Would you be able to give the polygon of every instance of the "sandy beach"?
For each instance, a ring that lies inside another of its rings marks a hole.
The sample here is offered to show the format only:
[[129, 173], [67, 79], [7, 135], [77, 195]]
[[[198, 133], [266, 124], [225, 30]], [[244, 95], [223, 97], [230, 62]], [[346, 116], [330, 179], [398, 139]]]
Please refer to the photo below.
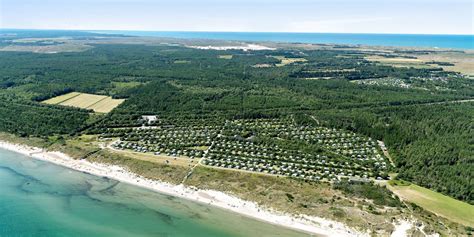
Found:
[[[46, 151], [39, 148], [16, 144], [0, 141], [0, 148], [12, 151], [26, 155], [36, 159], [54, 163], [68, 168], [98, 176], [111, 178], [126, 183], [138, 186], [162, 193], [206, 204], [232, 211], [258, 220], [302, 231], [313, 234], [327, 236], [369, 236], [368, 233], [356, 231], [341, 223], [317, 217], [302, 215], [294, 216], [262, 208], [255, 203], [243, 200], [225, 193], [213, 190], [203, 190], [192, 187], [187, 187], [183, 185], [175, 185], [145, 178], [130, 172], [121, 167], [90, 162], [85, 160], [76, 160], [63, 153], [59, 152]], [[402, 229], [406, 229], [405, 225]]]
[[191, 48], [207, 50], [237, 50], [250, 51], [269, 50], [276, 50], [276, 48], [272, 48], [260, 45], [254, 44], [248, 44], [245, 46], [246, 45], [227, 46], [186, 46], [190, 48]]

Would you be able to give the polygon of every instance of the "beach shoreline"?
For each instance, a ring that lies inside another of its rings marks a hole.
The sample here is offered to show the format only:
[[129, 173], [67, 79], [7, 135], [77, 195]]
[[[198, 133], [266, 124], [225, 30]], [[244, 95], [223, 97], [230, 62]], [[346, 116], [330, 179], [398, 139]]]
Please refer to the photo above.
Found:
[[61, 152], [53, 151], [47, 151], [43, 149], [20, 144], [16, 144], [0, 140], [0, 148], [22, 154], [35, 159], [48, 162], [78, 171], [101, 177], [105, 177], [129, 184], [148, 189], [156, 192], [197, 202], [226, 210], [261, 221], [276, 225], [319, 236], [368, 236], [369, 234], [365, 232], [360, 232], [347, 226], [342, 223], [318, 217], [304, 215], [294, 216], [288, 214], [266, 209], [253, 202], [243, 200], [234, 196], [219, 191], [211, 190], [204, 190], [182, 185], [174, 185], [169, 183], [148, 179], [128, 171], [122, 167], [118, 166], [90, 162], [86, 160], [77, 160]]

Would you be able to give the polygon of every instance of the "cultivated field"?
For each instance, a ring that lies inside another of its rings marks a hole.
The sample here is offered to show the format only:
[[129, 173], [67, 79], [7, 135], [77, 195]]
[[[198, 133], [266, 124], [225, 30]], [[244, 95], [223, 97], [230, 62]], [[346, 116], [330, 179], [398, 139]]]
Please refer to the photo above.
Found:
[[58, 38], [30, 38], [16, 39], [12, 41], [12, 43], [5, 46], [0, 46], [0, 51], [11, 51], [26, 52], [43, 53], [47, 53], [74, 52], [82, 52], [93, 47], [81, 41], [62, 37]]
[[[387, 65], [398, 67], [430, 68], [436, 67], [440, 67], [447, 71], [453, 71], [462, 73], [468, 75], [474, 75], [474, 61], [473, 57], [474, 53], [473, 51], [458, 52], [452, 51], [446, 52], [438, 52], [426, 54], [420, 54], [416, 55], [416, 58], [394, 57], [389, 58], [381, 56], [369, 56], [365, 57], [365, 59]], [[454, 65], [436, 65], [431, 62], [439, 62], [450, 63]], [[408, 54], [410, 56], [414, 56], [412, 55]]]
[[219, 55], [218, 58], [221, 59], [228, 59], [229, 60], [233, 58], [233, 55]]
[[458, 72], [469, 75], [474, 75], [474, 53], [471, 49], [470, 51], [460, 52], [442, 52], [434, 54], [420, 55], [416, 56], [420, 59], [427, 62], [432, 61], [439, 61], [453, 63], [455, 66], [440, 66], [445, 70]]
[[54, 104], [82, 108], [86, 109], [90, 109], [98, 113], [107, 113], [125, 101], [122, 99], [112, 99], [111, 97], [102, 95], [87, 94], [87, 93], [72, 92], [67, 94], [58, 96], [42, 102], [48, 104]]
[[95, 112], [102, 113], [107, 113], [109, 112], [119, 105], [125, 100], [121, 99], [112, 99], [111, 97], [107, 97], [88, 107], [90, 109], [94, 110]]
[[364, 58], [368, 60], [381, 63], [382, 64], [395, 67], [404, 67], [425, 68], [431, 68], [431, 66], [426, 64], [425, 63], [424, 61], [416, 58], [403, 58], [405, 57], [390, 58], [379, 56], [369, 56]]
[[43, 101], [43, 103], [50, 104], [59, 104], [68, 100], [81, 94], [81, 93], [76, 92], [73, 92], [59, 96], [51, 98], [47, 100]]
[[281, 61], [279, 64], [276, 64], [277, 67], [280, 67], [288, 65], [293, 63], [300, 62], [304, 62], [308, 61], [304, 58], [287, 58], [283, 56], [272, 56], [272, 57], [277, 59]]
[[469, 204], [430, 190], [407, 182], [400, 183], [396, 181], [392, 181], [391, 184], [386, 186], [403, 199], [416, 204], [427, 210], [444, 217], [454, 222], [469, 226], [474, 228], [474, 219], [472, 218], [474, 214], [474, 206]]

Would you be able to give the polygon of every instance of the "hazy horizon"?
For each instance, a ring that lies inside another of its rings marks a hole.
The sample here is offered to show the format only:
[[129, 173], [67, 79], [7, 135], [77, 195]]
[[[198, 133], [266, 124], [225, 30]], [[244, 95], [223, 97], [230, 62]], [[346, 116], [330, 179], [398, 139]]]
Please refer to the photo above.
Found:
[[228, 0], [224, 1], [210, 0], [199, 1], [183, 0], [172, 1], [132, 0], [72, 0], [68, 1], [52, 0], [37, 1], [31, 0], [2, 0], [0, 4], [0, 29], [73, 30], [100, 31], [155, 31], [198, 32], [258, 32], [281, 33], [330, 33], [381, 34], [406, 34], [473, 35], [472, 15], [473, 3], [469, 0], [454, 0], [450, 1], [434, 0], [403, 0], [387, 1], [365, 0], [355, 2], [347, 0], [326, 1], [320, 0], [297, 0], [293, 1], [277, 0], [273, 1], [267, 0]]
[[284, 33], [293, 34], [355, 34], [386, 35], [450, 35], [457, 36], [455, 35], [462, 36], [474, 36], [474, 34], [454, 34], [432, 33], [389, 33], [391, 32], [386, 33], [368, 32], [299, 32], [277, 31], [198, 31], [176, 30], [130, 30], [124, 29], [126, 30], [101, 29], [54, 29], [40, 28], [36, 29], [26, 28], [1, 28], [0, 26], [0, 30], [10, 30], [33, 31], [71, 31], [94, 32], [98, 33], [103, 32], [105, 33], [110, 32], [180, 32], [203, 33], [267, 33], [286, 34]]

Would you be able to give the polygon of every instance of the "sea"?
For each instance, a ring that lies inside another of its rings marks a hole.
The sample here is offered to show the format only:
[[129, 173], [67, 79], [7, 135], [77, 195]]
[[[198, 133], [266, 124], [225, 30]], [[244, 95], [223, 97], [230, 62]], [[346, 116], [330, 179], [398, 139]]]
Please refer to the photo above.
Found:
[[57, 236], [78, 237], [118, 236], [189, 237], [240, 236], [251, 237], [308, 236], [310, 235], [262, 222], [218, 208], [159, 193], [106, 178], [91, 175], [66, 168], [50, 163], [33, 159], [18, 153], [0, 149], [0, 237], [41, 236], [53, 237]]
[[122, 34], [132, 36], [141, 36], [166, 37], [188, 39], [205, 39], [226, 40], [249, 41], [266, 41], [277, 42], [300, 43], [327, 44], [340, 44], [358, 46], [358, 45], [377, 46], [412, 47], [432, 49], [438, 48], [447, 49], [474, 49], [474, 35], [446, 35], [424, 34], [373, 34], [351, 33], [301, 33], [259, 32], [201, 32], [179, 31], [92, 31], [100, 33]]

